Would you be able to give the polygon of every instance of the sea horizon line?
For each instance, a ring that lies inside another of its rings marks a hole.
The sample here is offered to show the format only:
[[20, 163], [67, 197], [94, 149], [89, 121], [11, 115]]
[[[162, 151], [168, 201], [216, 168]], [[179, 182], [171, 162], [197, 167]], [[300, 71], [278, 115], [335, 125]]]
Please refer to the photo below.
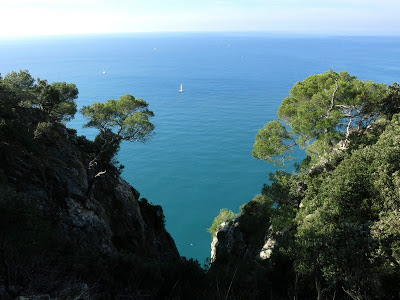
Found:
[[210, 36], [247, 37], [276, 37], [299, 38], [336, 38], [340, 37], [381, 38], [399, 38], [400, 34], [372, 34], [350, 33], [327, 33], [305, 32], [281, 31], [268, 31], [244, 30], [242, 31], [153, 31], [131, 32], [112, 32], [90, 33], [76, 33], [54, 34], [21, 35], [9, 36], [0, 36], [0, 40], [13, 40], [28, 39], [32, 40], [36, 39], [63, 38], [72, 38], [103, 37], [132, 37], [139, 36], [137, 37], [150, 36], [166, 37], [187, 36], [202, 36], [206, 35]]

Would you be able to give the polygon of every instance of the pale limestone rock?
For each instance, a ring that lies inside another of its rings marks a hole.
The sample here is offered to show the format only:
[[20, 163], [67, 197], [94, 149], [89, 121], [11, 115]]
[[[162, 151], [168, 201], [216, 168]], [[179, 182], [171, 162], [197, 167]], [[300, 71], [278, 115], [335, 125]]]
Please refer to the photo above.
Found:
[[276, 240], [271, 238], [269, 238], [266, 242], [265, 244], [261, 250], [259, 254], [259, 258], [263, 260], [269, 259], [271, 255], [276, 244]]
[[216, 257], [216, 249], [218, 242], [218, 238], [215, 236], [213, 236], [213, 239], [211, 245], [211, 263], [215, 261]]

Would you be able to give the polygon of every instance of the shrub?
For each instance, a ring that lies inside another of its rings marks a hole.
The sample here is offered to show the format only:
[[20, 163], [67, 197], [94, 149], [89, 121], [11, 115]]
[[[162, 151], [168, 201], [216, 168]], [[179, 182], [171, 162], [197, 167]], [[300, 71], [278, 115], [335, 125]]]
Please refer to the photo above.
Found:
[[232, 221], [238, 215], [229, 210], [225, 208], [223, 209], [221, 209], [219, 214], [214, 220], [212, 225], [208, 230], [214, 237], [221, 228], [223, 223], [228, 223]]

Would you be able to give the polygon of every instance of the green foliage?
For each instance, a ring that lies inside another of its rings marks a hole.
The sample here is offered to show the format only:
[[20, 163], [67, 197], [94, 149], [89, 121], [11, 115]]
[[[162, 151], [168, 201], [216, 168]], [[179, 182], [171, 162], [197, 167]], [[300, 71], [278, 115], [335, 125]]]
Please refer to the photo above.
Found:
[[20, 70], [19, 72], [13, 71], [5, 75], [3, 82], [4, 86], [6, 87], [8, 91], [14, 93], [17, 99], [18, 103], [23, 103], [32, 101], [34, 97], [33, 92], [35, 84], [35, 80], [30, 74], [28, 70]]
[[145, 142], [151, 135], [154, 129], [154, 125], [150, 122], [149, 118], [155, 115], [154, 113], [148, 109], [148, 104], [142, 99], [137, 99], [133, 96], [127, 93], [118, 100], [109, 100], [105, 103], [96, 102], [89, 106], [85, 106], [81, 109], [81, 113], [90, 120], [84, 127], [92, 127], [102, 130], [100, 131], [114, 130], [118, 139], [135, 142], [136, 141]]
[[78, 96], [78, 90], [75, 84], [72, 83], [68, 84], [64, 82], [55, 82], [49, 85], [46, 80], [42, 80], [38, 79], [37, 84], [35, 88], [35, 94], [38, 96], [31, 101], [30, 105], [39, 107], [49, 115], [53, 119], [57, 121], [61, 121], [65, 122], [71, 120], [74, 116], [77, 110], [77, 106], [75, 100]]
[[132, 142], [138, 141], [143, 142], [147, 141], [152, 135], [155, 126], [150, 122], [149, 118], [153, 117], [154, 113], [148, 109], [148, 104], [142, 99], [138, 99], [127, 93], [118, 100], [109, 100], [105, 103], [96, 102], [89, 106], [85, 106], [81, 109], [81, 113], [90, 121], [84, 127], [93, 127], [99, 129], [100, 133], [96, 138], [96, 145], [102, 144], [96, 155], [89, 164], [89, 170], [100, 161], [104, 160], [108, 163], [118, 151], [120, 142], [124, 140]]
[[[238, 221], [241, 226], [248, 225], [241, 229], [248, 248], [252, 248], [267, 235], [276, 239], [277, 245], [270, 258], [262, 264], [267, 272], [262, 281], [277, 295], [287, 293], [303, 297], [378, 299], [384, 298], [395, 299], [400, 291], [396, 283], [400, 278], [400, 233], [399, 228], [400, 184], [400, 115], [392, 115], [391, 120], [385, 119], [376, 120], [374, 128], [364, 133], [366, 137], [358, 132], [358, 138], [364, 142], [343, 152], [331, 151], [326, 162], [311, 163], [309, 157], [298, 175], [282, 171], [270, 175], [270, 183], [263, 186], [262, 192], [269, 201], [251, 201], [243, 207]], [[215, 268], [222, 268], [219, 260]], [[250, 258], [239, 259], [239, 263]], [[238, 258], [226, 258], [229, 261]], [[270, 227], [266, 228], [266, 222]]]
[[[283, 154], [292, 149], [296, 145], [307, 148], [308, 153], [314, 157], [326, 155], [343, 139], [342, 146], [347, 147], [350, 140], [350, 133], [355, 131], [362, 132], [370, 130], [371, 124], [383, 116], [390, 115], [398, 109], [398, 92], [396, 84], [387, 89], [385, 85], [360, 80], [344, 71], [340, 73], [329, 71], [324, 74], [313, 75], [302, 81], [296, 83], [290, 92], [290, 96], [284, 99], [278, 111], [279, 120], [272, 121], [259, 131], [254, 145], [253, 156], [267, 161], [279, 163]], [[281, 123], [285, 123], [290, 127], [290, 131]]]
[[34, 138], [37, 139], [38, 139], [44, 135], [45, 135], [49, 133], [52, 125], [52, 123], [48, 122], [39, 122], [34, 132]]
[[239, 226], [241, 232], [243, 232], [247, 243], [251, 245], [255, 245], [262, 246], [266, 232], [270, 226], [270, 218], [272, 214], [273, 207], [273, 202], [268, 196], [262, 195], [258, 195], [246, 204], [241, 207]]
[[375, 250], [374, 259], [379, 259], [381, 262], [381, 268], [386, 272], [399, 274], [400, 270], [400, 236], [399, 232], [400, 224], [400, 210], [398, 209], [392, 210], [384, 211], [380, 213], [378, 221], [374, 223], [371, 227], [371, 234], [373, 238], [379, 241], [379, 246]]
[[101, 155], [99, 159], [106, 162], [112, 162], [115, 156], [118, 152], [120, 148], [120, 142], [117, 135], [110, 130], [111, 129], [107, 129], [103, 131], [102, 131], [96, 136], [94, 141], [94, 145], [96, 148], [96, 152], [101, 153]]
[[147, 199], [143, 198], [139, 200], [139, 204], [141, 211], [142, 215], [145, 216], [149, 226], [150, 226], [156, 230], [164, 230], [165, 226], [165, 217], [163, 211], [162, 206], [149, 203]]
[[3, 119], [4, 118], [12, 114], [12, 108], [15, 108], [18, 104], [19, 102], [17, 96], [14, 91], [13, 91], [5, 84], [3, 79], [0, 76], [0, 115]]
[[384, 114], [387, 118], [391, 120], [393, 116], [394, 115], [400, 112], [400, 85], [397, 83], [392, 83], [394, 84], [388, 86], [388, 91], [384, 99], [383, 100], [383, 105], [382, 110]]
[[342, 287], [359, 297], [364, 297], [378, 292], [384, 294], [393, 292], [389, 290], [382, 290], [384, 280], [399, 277], [399, 254], [400, 232], [396, 226], [398, 212], [396, 208], [400, 207], [398, 187], [400, 167], [400, 127], [399, 116], [395, 115], [391, 123], [379, 138], [376, 144], [353, 151], [352, 155], [347, 155], [328, 176], [320, 174], [321, 182], [317, 189], [307, 195], [303, 202], [304, 206], [297, 215], [298, 225], [293, 254], [298, 272], [314, 276], [320, 279], [328, 290], [337, 290]]
[[[7, 94], [8, 102], [11, 103], [15, 107], [18, 105], [30, 108], [38, 108], [44, 111], [52, 121], [65, 122], [73, 118], [77, 110], [77, 106], [75, 100], [79, 94], [75, 84], [68, 84], [64, 82], [55, 82], [50, 84], [45, 80], [37, 79], [36, 81], [30, 74], [28, 70], [22, 70], [18, 72], [13, 71], [5, 76], [3, 80], [0, 80], [0, 96]], [[0, 100], [0, 107], [1, 105], [2, 100]]]
[[267, 196], [274, 200], [275, 203], [279, 206], [283, 205], [289, 198], [290, 190], [289, 186], [291, 174], [286, 171], [277, 171], [277, 172], [269, 174], [269, 178], [270, 184], [264, 184], [262, 190], [262, 194]]
[[285, 171], [278, 171], [269, 175], [270, 184], [264, 184], [262, 191], [262, 194], [271, 199], [273, 210], [270, 211], [270, 223], [274, 232], [284, 232], [288, 233], [294, 226], [294, 218], [298, 209], [299, 204], [303, 192], [304, 184], [300, 182], [299, 176], [291, 174]]
[[[281, 122], [275, 120], [268, 123], [264, 128], [260, 129], [256, 137], [256, 139], [252, 153], [253, 157], [264, 160], [267, 162], [274, 162], [274, 156], [279, 156], [292, 150], [294, 145], [296, 145], [294, 138], [292, 133], [287, 131], [287, 129], [283, 126]], [[275, 160], [278, 164], [279, 161], [280, 160]]]
[[208, 230], [214, 237], [221, 228], [223, 223], [228, 223], [234, 219], [237, 215], [230, 210], [229, 210], [225, 208], [223, 209], [221, 209], [219, 214], [214, 220], [211, 227]]
[[9, 128], [13, 127], [12, 125], [15, 114], [15, 109], [18, 105], [18, 101], [17, 97], [13, 91], [11, 91], [9, 87], [5, 84], [4, 85], [4, 81], [0, 76], [0, 133], [3, 138], [8, 134]]

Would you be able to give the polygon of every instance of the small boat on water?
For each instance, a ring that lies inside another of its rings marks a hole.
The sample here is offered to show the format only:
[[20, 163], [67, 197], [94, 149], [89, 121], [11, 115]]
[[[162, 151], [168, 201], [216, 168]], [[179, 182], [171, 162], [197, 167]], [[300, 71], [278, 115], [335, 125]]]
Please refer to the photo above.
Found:
[[182, 93], [183, 91], [182, 83], [181, 83], [179, 92]]

